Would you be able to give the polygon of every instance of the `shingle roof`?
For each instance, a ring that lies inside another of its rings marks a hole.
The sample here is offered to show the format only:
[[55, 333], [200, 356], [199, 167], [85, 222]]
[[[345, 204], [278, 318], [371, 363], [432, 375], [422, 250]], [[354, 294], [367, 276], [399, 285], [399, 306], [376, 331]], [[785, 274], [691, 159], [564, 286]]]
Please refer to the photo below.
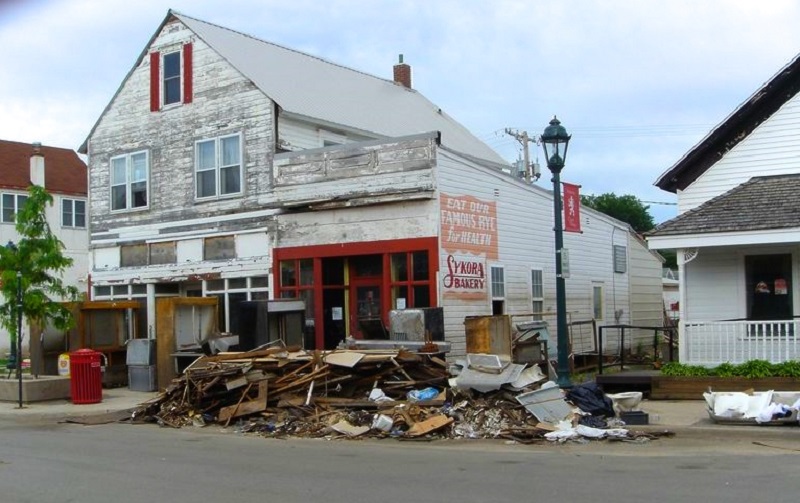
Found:
[[437, 131], [441, 132], [443, 145], [477, 158], [507, 165], [507, 161], [418, 92], [393, 82], [333, 63], [317, 57], [271, 43], [172, 11], [169, 11], [256, 85], [285, 111], [300, 115], [370, 132], [379, 136], [394, 137]]
[[[45, 160], [45, 187], [49, 193], [57, 193], [86, 196], [87, 192], [87, 168], [85, 163], [80, 159], [75, 151], [56, 147], [42, 146], [40, 150]], [[33, 153], [33, 148], [32, 144], [0, 140], [0, 188], [26, 190], [30, 184], [30, 158]]]
[[796, 228], [800, 227], [800, 174], [755, 177], [723, 194], [709, 200], [701, 205], [657, 226], [648, 236], [684, 235], [704, 233], [769, 230]]
[[800, 91], [800, 53], [765, 83], [744, 102], [684, 155], [679, 161], [661, 175], [654, 184], [663, 190], [675, 193], [686, 188], [735, 146], [744, 139]]

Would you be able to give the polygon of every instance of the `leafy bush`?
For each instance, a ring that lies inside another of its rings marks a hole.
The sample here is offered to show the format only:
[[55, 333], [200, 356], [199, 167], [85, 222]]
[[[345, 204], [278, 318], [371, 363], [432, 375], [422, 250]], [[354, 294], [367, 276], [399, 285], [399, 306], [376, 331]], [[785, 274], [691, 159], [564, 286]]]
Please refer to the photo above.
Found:
[[775, 364], [765, 360], [751, 360], [741, 364], [722, 363], [718, 366], [711, 368], [693, 365], [686, 365], [675, 362], [666, 363], [661, 370], [663, 376], [690, 377], [703, 377], [707, 376], [726, 377], [762, 378], [771, 377], [781, 377], [800, 378], [800, 361], [793, 360]]

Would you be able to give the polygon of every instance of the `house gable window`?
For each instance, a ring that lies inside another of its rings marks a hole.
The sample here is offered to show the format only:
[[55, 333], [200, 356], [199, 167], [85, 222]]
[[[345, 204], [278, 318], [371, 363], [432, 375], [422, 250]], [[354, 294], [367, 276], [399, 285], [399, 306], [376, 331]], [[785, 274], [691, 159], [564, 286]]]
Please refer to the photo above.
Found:
[[1, 213], [0, 220], [4, 223], [15, 223], [17, 213], [21, 210], [27, 200], [27, 196], [22, 194], [15, 194], [3, 193], [1, 199]]
[[163, 71], [162, 75], [163, 89], [162, 103], [166, 106], [175, 103], [180, 103], [181, 99], [181, 53], [178, 51], [163, 55]]
[[147, 152], [138, 152], [111, 158], [111, 211], [119, 211], [146, 208], [148, 204], [148, 189], [149, 167]]
[[196, 199], [202, 199], [235, 195], [242, 193], [241, 178], [241, 135], [237, 134], [212, 139], [197, 141], [195, 149]]
[[178, 49], [161, 52], [150, 52], [150, 109], [154, 112], [173, 105], [191, 103], [193, 99], [193, 81], [192, 77], [193, 51], [191, 43], [186, 43]]
[[84, 200], [70, 199], [64, 198], [61, 205], [62, 213], [62, 227], [73, 228], [86, 228], [86, 201]]

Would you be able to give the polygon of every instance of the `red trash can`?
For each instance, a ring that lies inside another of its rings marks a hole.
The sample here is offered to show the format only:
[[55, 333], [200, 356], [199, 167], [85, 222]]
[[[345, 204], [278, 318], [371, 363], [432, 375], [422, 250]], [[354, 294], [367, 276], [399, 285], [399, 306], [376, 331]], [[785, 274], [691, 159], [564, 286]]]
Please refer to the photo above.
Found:
[[69, 362], [70, 366], [70, 384], [71, 396], [73, 404], [87, 404], [102, 402], [102, 376], [101, 361], [102, 353], [88, 349], [81, 349], [71, 353], [70, 354]]

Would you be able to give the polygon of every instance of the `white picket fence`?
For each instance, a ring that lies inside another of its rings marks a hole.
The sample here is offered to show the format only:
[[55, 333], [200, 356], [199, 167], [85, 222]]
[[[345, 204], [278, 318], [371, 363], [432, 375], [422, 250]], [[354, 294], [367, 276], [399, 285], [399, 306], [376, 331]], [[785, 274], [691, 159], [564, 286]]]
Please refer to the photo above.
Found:
[[800, 359], [800, 320], [781, 320], [777, 321], [724, 321], [702, 322], [680, 322], [680, 360], [683, 364], [714, 366], [726, 362], [736, 364], [756, 359], [765, 360], [775, 363]]

